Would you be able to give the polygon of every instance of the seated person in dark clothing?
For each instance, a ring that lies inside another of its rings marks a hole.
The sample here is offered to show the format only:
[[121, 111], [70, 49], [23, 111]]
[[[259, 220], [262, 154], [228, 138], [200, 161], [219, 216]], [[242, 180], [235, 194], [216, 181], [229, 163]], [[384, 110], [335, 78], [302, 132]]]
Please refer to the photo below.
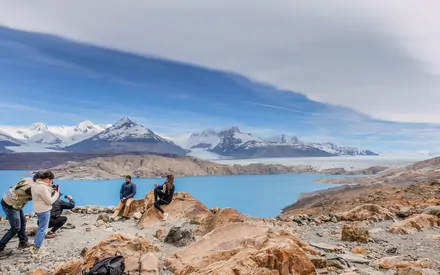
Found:
[[59, 199], [55, 201], [52, 205], [51, 214], [49, 224], [49, 228], [51, 228], [51, 230], [46, 234], [46, 238], [52, 238], [56, 237], [56, 236], [55, 232], [63, 226], [67, 221], [67, 217], [65, 216], [61, 216], [63, 210], [69, 210], [74, 208], [75, 207], [75, 203], [70, 195], [66, 196], [65, 198], [69, 200], [68, 202], [61, 199], [62, 194], [61, 193]]
[[175, 188], [174, 181], [174, 176], [169, 174], [166, 178], [166, 182], [162, 185], [158, 186], [160, 185], [155, 184], [154, 195], [154, 207], [160, 211], [163, 215], [163, 219], [164, 221], [168, 218], [168, 213], [165, 213], [161, 206], [162, 205], [170, 204], [173, 198]]
[[122, 215], [123, 219], [128, 219], [129, 209], [131, 204], [134, 200], [134, 196], [136, 195], [137, 187], [136, 189], [136, 184], [131, 181], [131, 177], [132, 176], [128, 175], [125, 177], [125, 181], [122, 185], [120, 191], [120, 201], [118, 205], [116, 210], [111, 218], [114, 221], [117, 216], [119, 215], [120, 211], [124, 208], [123, 214]]

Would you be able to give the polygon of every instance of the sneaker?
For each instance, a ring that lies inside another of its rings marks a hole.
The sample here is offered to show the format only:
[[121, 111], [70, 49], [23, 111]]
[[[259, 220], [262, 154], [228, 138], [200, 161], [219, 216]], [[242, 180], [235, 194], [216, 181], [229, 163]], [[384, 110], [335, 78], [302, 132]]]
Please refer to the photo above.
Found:
[[45, 238], [54, 238], [58, 236], [56, 234], [52, 232], [49, 232], [47, 233]]
[[163, 221], [166, 221], [168, 217], [168, 213], [164, 213], [163, 216]]
[[18, 249], [25, 249], [33, 246], [33, 243], [29, 242], [19, 242]]

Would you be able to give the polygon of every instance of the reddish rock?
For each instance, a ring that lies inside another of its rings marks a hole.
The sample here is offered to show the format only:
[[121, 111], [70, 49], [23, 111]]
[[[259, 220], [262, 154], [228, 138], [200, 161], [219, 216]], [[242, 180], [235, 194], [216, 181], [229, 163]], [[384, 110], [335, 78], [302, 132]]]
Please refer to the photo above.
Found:
[[383, 207], [379, 206], [375, 204], [366, 204], [359, 206], [352, 209], [350, 211], [338, 214], [340, 220], [347, 221], [359, 221], [370, 220], [375, 222], [385, 220], [389, 220], [393, 219], [393, 213], [387, 209]]
[[411, 234], [429, 228], [436, 227], [440, 225], [440, 219], [436, 216], [425, 214], [418, 214], [420, 215], [415, 215], [405, 220], [396, 223], [390, 227], [387, 231], [394, 234]]
[[275, 231], [261, 225], [245, 223], [234, 223], [214, 229], [213, 231], [207, 234], [200, 240], [178, 251], [165, 261], [165, 265], [170, 266], [175, 275], [196, 274], [278, 274], [309, 275], [315, 274], [315, 267], [305, 253], [316, 255], [316, 253], [311, 247], [304, 243], [287, 231]]

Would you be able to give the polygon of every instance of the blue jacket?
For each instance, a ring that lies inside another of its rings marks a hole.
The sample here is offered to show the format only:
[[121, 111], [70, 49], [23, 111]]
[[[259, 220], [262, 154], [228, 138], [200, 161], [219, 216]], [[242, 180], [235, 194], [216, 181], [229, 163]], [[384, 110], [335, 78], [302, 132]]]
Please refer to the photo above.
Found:
[[136, 185], [132, 182], [128, 182], [130, 183], [123, 183], [120, 190], [120, 199], [121, 199], [125, 197], [126, 199], [135, 197], [136, 192]]

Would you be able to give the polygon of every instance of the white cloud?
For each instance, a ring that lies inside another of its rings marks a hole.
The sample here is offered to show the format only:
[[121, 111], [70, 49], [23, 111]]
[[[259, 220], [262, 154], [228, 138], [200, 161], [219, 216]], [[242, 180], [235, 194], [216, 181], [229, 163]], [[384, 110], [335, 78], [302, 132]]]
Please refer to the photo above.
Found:
[[258, 80], [268, 82], [280, 87], [303, 93], [316, 100], [350, 107], [378, 118], [400, 121], [440, 122], [440, 110], [438, 106], [440, 92], [440, 2], [436, 0], [406, 1], [388, 0], [352, 1], [348, 0], [320, 1], [297, 1], [283, 0], [275, 1], [253, 0], [234, 1], [226, 0], [215, 3], [199, 0], [177, 2], [134, 0], [129, 3], [115, 0], [77, 1], [79, 0], [25, 2], [0, 0], [0, 24], [22, 29], [47, 32], [82, 41], [124, 50], [174, 59], [237, 72]]

